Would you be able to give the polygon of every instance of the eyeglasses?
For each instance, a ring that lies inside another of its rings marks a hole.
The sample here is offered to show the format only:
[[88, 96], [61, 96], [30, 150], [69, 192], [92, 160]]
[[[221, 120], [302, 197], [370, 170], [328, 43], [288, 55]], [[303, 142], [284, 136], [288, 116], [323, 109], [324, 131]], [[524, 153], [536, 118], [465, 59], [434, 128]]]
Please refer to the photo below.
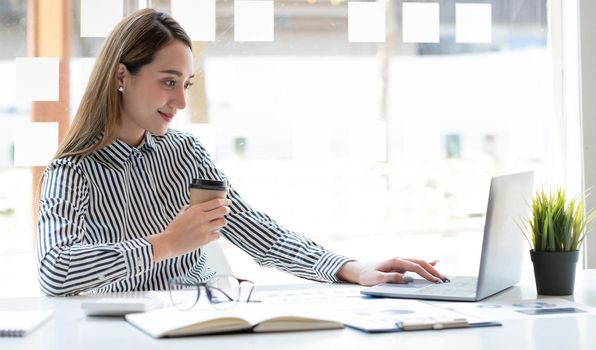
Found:
[[186, 281], [185, 279], [177, 278], [169, 280], [169, 288], [171, 303], [178, 309], [184, 311], [192, 309], [199, 301], [202, 289], [207, 297], [209, 304], [218, 309], [228, 309], [235, 306], [239, 302], [260, 302], [251, 298], [254, 287], [254, 282], [245, 279], [241, 279], [228, 275], [218, 275], [207, 282], [199, 283]]

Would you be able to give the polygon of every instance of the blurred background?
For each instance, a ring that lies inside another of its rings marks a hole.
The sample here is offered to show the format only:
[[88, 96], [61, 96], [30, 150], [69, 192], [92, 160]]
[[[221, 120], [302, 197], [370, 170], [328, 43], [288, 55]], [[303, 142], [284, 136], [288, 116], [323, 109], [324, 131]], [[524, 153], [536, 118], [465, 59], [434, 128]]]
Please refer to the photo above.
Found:
[[[269, 214], [284, 226], [314, 239], [329, 248], [357, 259], [370, 260], [395, 256], [440, 259], [440, 269], [448, 274], [476, 274], [491, 176], [534, 169], [536, 187], [566, 185], [570, 193], [577, 194], [581, 187], [580, 142], [577, 82], [577, 8], [573, 1], [547, 0], [457, 1], [457, 3], [490, 4], [490, 42], [462, 43], [456, 39], [456, 0], [416, 1], [439, 5], [438, 42], [405, 42], [403, 32], [405, 0], [384, 0], [386, 32], [381, 42], [355, 42], [348, 40], [348, 2], [340, 0], [276, 0], [274, 4], [274, 40], [266, 42], [234, 41], [234, 1], [216, 1], [216, 40], [193, 43], [197, 78], [189, 94], [189, 107], [174, 120], [172, 127], [193, 132], [205, 145], [235, 187], [252, 206]], [[34, 253], [35, 225], [33, 191], [40, 167], [19, 166], [15, 159], [15, 134], [26, 122], [55, 120], [60, 122], [60, 136], [75, 113], [91, 68], [105, 38], [81, 36], [81, 0], [55, 0], [66, 25], [60, 60], [60, 102], [19, 101], [14, 95], [19, 81], [15, 59], [35, 55], [35, 44], [43, 46], [44, 32], [31, 33], [43, 27], [41, 16], [33, 16], [32, 1], [0, 0], [0, 172], [0, 277], [3, 281], [0, 296], [38, 295]], [[296, 278], [260, 268], [233, 246], [223, 243], [235, 273], [262, 283], [297, 282]], [[170, 0], [123, 0], [123, 16], [145, 5], [174, 15]], [[102, 6], [120, 6], [118, 1], [109, 0]]]

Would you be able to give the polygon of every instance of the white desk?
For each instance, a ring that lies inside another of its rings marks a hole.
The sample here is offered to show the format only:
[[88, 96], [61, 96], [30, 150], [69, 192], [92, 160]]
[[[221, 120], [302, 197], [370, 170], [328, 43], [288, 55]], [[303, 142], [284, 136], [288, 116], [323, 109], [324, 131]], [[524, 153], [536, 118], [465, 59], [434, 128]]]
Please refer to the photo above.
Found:
[[[502, 327], [377, 334], [370, 335], [350, 329], [307, 332], [227, 335], [180, 338], [172, 339], [154, 339], [127, 323], [121, 318], [87, 318], [80, 309], [81, 297], [62, 298], [40, 297], [24, 299], [0, 299], [0, 309], [11, 310], [38, 308], [48, 308], [56, 310], [52, 319], [25, 338], [0, 338], [0, 349], [81, 349], [85, 350], [140, 349], [228, 349], [232, 350], [259, 349], [354, 349], [363, 350], [374, 349], [433, 349], [498, 349], [503, 350], [526, 349], [596, 349], [596, 316], [584, 316], [557, 318], [543, 318], [527, 320], [504, 321]], [[565, 299], [596, 307], [596, 270], [585, 270], [577, 276], [575, 295]], [[535, 285], [529, 283], [514, 287], [486, 300], [499, 301], [513, 301], [536, 298]]]

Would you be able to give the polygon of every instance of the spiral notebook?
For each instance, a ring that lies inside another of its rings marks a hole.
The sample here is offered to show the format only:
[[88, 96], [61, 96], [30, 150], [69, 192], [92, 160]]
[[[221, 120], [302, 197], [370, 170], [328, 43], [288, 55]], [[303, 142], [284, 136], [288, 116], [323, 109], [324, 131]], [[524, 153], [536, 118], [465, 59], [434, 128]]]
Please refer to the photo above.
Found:
[[0, 311], [0, 337], [22, 337], [26, 336], [50, 318], [52, 314], [52, 310], [29, 310], [25, 311]]

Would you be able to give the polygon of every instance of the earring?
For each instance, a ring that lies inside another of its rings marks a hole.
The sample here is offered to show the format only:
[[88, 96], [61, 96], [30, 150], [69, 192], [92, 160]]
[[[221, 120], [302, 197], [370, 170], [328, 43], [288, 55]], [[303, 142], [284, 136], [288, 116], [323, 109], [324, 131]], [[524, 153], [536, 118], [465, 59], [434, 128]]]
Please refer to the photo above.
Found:
[[123, 86], [120, 86], [118, 89], [118, 91], [123, 92], [124, 90]]

